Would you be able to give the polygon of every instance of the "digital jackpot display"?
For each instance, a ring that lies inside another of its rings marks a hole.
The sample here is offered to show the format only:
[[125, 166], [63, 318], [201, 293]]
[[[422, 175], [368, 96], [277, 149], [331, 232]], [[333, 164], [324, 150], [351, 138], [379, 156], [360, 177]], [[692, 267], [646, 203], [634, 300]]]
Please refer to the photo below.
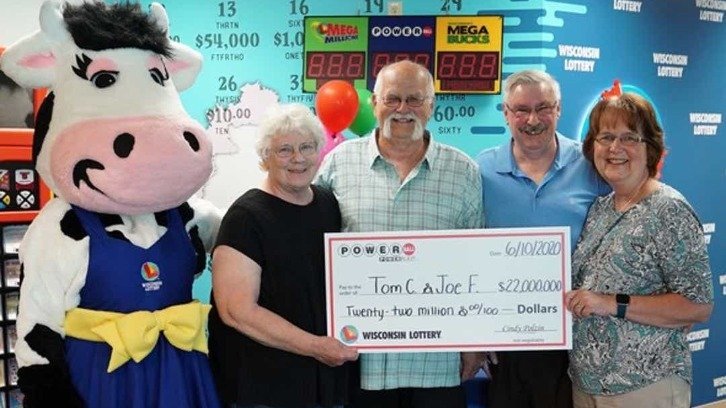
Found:
[[303, 92], [314, 92], [328, 80], [345, 80], [357, 88], [366, 88], [372, 91], [377, 76], [382, 67], [392, 62], [408, 59], [428, 67], [434, 77], [436, 93], [499, 94], [501, 83], [503, 16], [401, 16], [335, 17], [321, 16], [305, 17], [304, 31]]

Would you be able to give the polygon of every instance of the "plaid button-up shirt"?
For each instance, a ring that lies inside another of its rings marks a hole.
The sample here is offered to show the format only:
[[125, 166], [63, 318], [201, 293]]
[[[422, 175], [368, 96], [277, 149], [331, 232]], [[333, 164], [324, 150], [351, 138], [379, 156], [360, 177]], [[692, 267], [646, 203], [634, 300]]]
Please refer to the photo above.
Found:
[[[341, 211], [343, 230], [347, 232], [462, 229], [480, 228], [483, 224], [481, 179], [476, 163], [462, 152], [452, 147], [435, 142], [427, 131], [429, 145], [422, 161], [401, 181], [394, 166], [381, 155], [374, 135], [347, 141], [340, 145], [325, 158], [316, 179], [316, 184], [330, 188], [338, 199]], [[386, 353], [361, 355], [361, 388], [369, 390], [415, 387], [424, 388], [457, 386], [460, 382], [459, 372], [460, 360], [458, 352], [432, 352], [428, 353]]]

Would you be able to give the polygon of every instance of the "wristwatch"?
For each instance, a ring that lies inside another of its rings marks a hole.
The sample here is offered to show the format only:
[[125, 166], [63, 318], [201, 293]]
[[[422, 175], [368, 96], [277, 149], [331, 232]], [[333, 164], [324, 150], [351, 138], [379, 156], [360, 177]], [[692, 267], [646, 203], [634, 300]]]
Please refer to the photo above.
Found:
[[630, 296], [626, 294], [616, 294], [616, 302], [617, 306], [616, 317], [621, 318], [625, 318], [627, 308], [630, 302]]

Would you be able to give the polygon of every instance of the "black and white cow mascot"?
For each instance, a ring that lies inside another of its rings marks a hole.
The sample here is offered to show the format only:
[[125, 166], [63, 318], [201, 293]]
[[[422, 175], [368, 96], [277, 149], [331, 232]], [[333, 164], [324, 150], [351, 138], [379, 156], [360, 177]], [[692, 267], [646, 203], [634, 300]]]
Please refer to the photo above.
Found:
[[75, 5], [46, 2], [40, 10], [40, 30], [6, 49], [0, 61], [0, 68], [16, 82], [27, 88], [46, 87], [51, 91], [38, 111], [33, 152], [38, 173], [57, 196], [45, 206], [30, 227], [22, 242], [20, 255], [24, 270], [17, 323], [18, 339], [15, 351], [19, 365], [19, 382], [26, 407], [219, 407], [206, 355], [205, 323], [209, 307], [191, 299], [193, 278], [205, 268], [205, 251], [213, 242], [221, 216], [214, 206], [192, 196], [211, 175], [211, 146], [202, 127], [185, 112], [177, 92], [192, 85], [201, 67], [201, 56], [189, 48], [168, 39], [168, 17], [160, 4], [153, 4], [148, 15], [136, 4], [106, 5], [100, 2]]

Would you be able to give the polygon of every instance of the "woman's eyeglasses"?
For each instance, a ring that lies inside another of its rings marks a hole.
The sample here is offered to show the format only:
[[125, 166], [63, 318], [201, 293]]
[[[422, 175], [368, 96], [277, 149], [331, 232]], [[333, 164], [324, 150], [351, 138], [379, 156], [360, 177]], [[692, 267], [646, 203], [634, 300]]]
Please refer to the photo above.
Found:
[[617, 136], [617, 135], [607, 133], [596, 136], [595, 141], [604, 146], [611, 146], [617, 139], [620, 145], [632, 147], [637, 145], [645, 140], [642, 136], [633, 133], [629, 133]]
[[[270, 150], [272, 150], [276, 157], [280, 158], [285, 159], [291, 158], [295, 152], [295, 147], [291, 145], [286, 144]], [[307, 157], [311, 156], [317, 152], [317, 145], [312, 142], [307, 142], [299, 145], [297, 149], [301, 155]]]

